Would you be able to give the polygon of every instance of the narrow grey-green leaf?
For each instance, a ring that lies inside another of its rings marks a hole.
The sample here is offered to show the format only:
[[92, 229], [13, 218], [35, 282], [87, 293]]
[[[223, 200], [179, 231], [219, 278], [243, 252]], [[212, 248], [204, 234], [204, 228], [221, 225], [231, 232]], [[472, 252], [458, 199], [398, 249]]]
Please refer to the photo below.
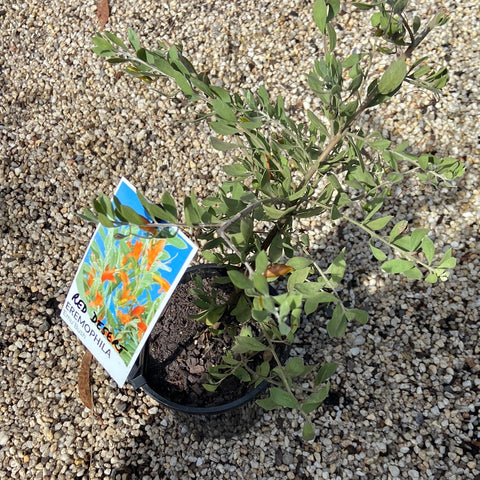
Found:
[[402, 83], [407, 73], [407, 66], [405, 60], [399, 59], [391, 64], [384, 73], [378, 84], [378, 89], [379, 93], [385, 95], [389, 94], [398, 88]]
[[298, 406], [298, 402], [294, 396], [290, 393], [286, 391], [276, 387], [270, 387], [270, 395], [272, 399], [277, 405], [290, 408], [295, 408]]
[[226, 174], [234, 177], [238, 177], [243, 178], [249, 175], [248, 171], [247, 171], [243, 165], [239, 164], [235, 164], [231, 165], [225, 165], [222, 167]]
[[312, 260], [308, 258], [304, 257], [294, 257], [290, 259], [289, 259], [286, 264], [292, 267], [296, 270], [308, 267], [312, 265]]
[[428, 283], [432, 283], [432, 284], [437, 282], [438, 281], [438, 277], [435, 273], [431, 273], [426, 277], [424, 281]]
[[318, 391], [310, 395], [308, 399], [306, 400], [302, 406], [302, 411], [307, 414], [312, 412], [318, 408], [328, 395], [329, 389], [329, 385], [328, 383]]
[[267, 411], [275, 409], [281, 406], [277, 404], [272, 398], [272, 397], [256, 400], [257, 405], [258, 405], [262, 408]]
[[128, 30], [127, 36], [130, 43], [134, 49], [136, 51], [140, 49], [141, 47], [139, 38], [137, 34], [130, 28]]
[[232, 351], [238, 353], [246, 353], [251, 351], [260, 352], [266, 350], [267, 347], [255, 338], [246, 336], [235, 336], [235, 343], [233, 347], [232, 346]]
[[330, 280], [334, 285], [338, 285], [342, 281], [344, 274], [346, 266], [345, 257], [345, 249], [344, 247], [338, 256], [335, 259], [325, 272], [331, 274], [331, 278]]
[[305, 369], [305, 365], [303, 359], [299, 357], [293, 357], [288, 360], [288, 361], [285, 366], [285, 369], [287, 373], [290, 377], [295, 377], [303, 374]]
[[330, 337], [334, 338], [338, 338], [342, 337], [345, 332], [347, 325], [346, 318], [344, 314], [342, 305], [340, 303], [336, 305], [332, 317], [327, 324], [327, 331]]
[[237, 367], [233, 372], [234, 376], [238, 378], [239, 380], [243, 382], [247, 382], [251, 381], [251, 377], [249, 373], [242, 367]]
[[368, 314], [365, 310], [353, 308], [352, 309], [348, 309], [346, 312], [346, 316], [349, 321], [357, 320], [356, 321], [361, 324], [364, 324], [368, 322], [369, 315]]
[[210, 138], [211, 145], [212, 143], [213, 148], [219, 151], [227, 151], [232, 150], [239, 147], [237, 146], [239, 145], [221, 140], [218, 137], [212, 136]]
[[417, 267], [414, 267], [409, 270], [405, 271], [404, 274], [407, 278], [414, 280], [419, 280], [423, 278], [423, 274], [422, 273]]
[[230, 279], [235, 286], [241, 289], [246, 289], [253, 288], [253, 282], [242, 273], [236, 270], [230, 270], [227, 272]]
[[218, 388], [218, 384], [211, 384], [206, 383], [202, 384], [203, 388], [209, 392], [214, 392]]
[[369, 221], [366, 225], [366, 227], [376, 231], [379, 230], [383, 229], [390, 221], [393, 217], [392, 215], [390, 215], [383, 217], [379, 218]]
[[327, 8], [325, 0], [316, 0], [313, 7], [313, 14], [314, 20], [321, 33], [325, 35], [325, 31], [327, 20]]
[[319, 385], [327, 380], [336, 372], [338, 365], [335, 363], [326, 363], [321, 367], [316, 376], [314, 382], [315, 385]]
[[313, 426], [311, 422], [306, 420], [302, 431], [302, 436], [305, 442], [306, 441], [310, 441], [314, 439], [315, 438], [315, 434]]
[[389, 237], [390, 242], [392, 242], [400, 236], [407, 227], [408, 226], [408, 222], [407, 220], [403, 220], [395, 224], [395, 225], [392, 229], [390, 234]]
[[421, 247], [424, 254], [429, 264], [432, 262], [434, 256], [435, 250], [434, 244], [432, 240], [429, 237], [425, 236], [422, 241], [422, 243]]
[[232, 126], [228, 125], [225, 121], [221, 120], [216, 120], [218, 121], [211, 121], [209, 124], [213, 131], [218, 134], [221, 135], [233, 135], [238, 133], [239, 131], [238, 129]]
[[411, 261], [403, 259], [394, 259], [386, 261], [381, 265], [382, 269], [388, 273], [392, 273], [395, 274], [399, 273], [403, 273], [411, 269], [415, 264]]
[[235, 124], [236, 120], [236, 116], [234, 110], [222, 100], [218, 98], [211, 101], [212, 108], [217, 115], [221, 118], [225, 120], [230, 123]]
[[376, 247], [370, 242], [370, 248], [374, 257], [378, 260], [384, 262], [382, 261], [386, 260], [387, 256], [382, 250]]

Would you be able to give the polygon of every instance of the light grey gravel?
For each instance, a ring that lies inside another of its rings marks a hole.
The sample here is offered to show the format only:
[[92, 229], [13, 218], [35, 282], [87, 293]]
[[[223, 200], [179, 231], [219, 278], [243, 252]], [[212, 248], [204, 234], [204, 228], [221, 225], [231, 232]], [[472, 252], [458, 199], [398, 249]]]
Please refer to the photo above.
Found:
[[[111, 193], [121, 176], [125, 176], [155, 201], [163, 188], [179, 199], [190, 190], [205, 197], [222, 176], [221, 165], [225, 160], [209, 147], [206, 128], [176, 122], [182, 115], [182, 105], [165, 101], [93, 55], [89, 49], [96, 27], [96, 1], [28, 0], [0, 4], [0, 227], [1, 231], [0, 310], [0, 479], [9, 479], [286, 479], [479, 479], [480, 346], [478, 341], [479, 309], [479, 120], [480, 22], [478, 1], [413, 1], [421, 15], [440, 5], [452, 14], [452, 21], [430, 37], [423, 48], [452, 71], [449, 86], [434, 106], [426, 107], [430, 100], [411, 91], [403, 99], [369, 114], [371, 122], [394, 142], [413, 138], [417, 150], [459, 157], [467, 163], [467, 173], [454, 189], [434, 192], [412, 188], [391, 201], [401, 215], [416, 224], [434, 228], [441, 250], [453, 243], [459, 264], [449, 282], [431, 287], [384, 275], [377, 267], [370, 268], [367, 250], [353, 245], [358, 233], [346, 226], [335, 230], [313, 222], [310, 230], [319, 258], [332, 258], [341, 242], [349, 246], [350, 267], [345, 296], [370, 312], [372, 321], [361, 327], [352, 326], [345, 338], [327, 343], [322, 317], [316, 318], [295, 347], [310, 359], [339, 361], [341, 367], [333, 380], [333, 393], [316, 417], [317, 442], [306, 444], [300, 440], [301, 423], [295, 414], [284, 411], [262, 414], [253, 428], [241, 437], [210, 439], [191, 433], [166, 410], [128, 386], [120, 390], [99, 366], [93, 367], [95, 415], [86, 410], [78, 399], [76, 384], [83, 348], [59, 318], [59, 310], [93, 229], [74, 217], [99, 192]], [[307, 72], [322, 43], [311, 18], [311, 2], [300, 0], [238, 0], [232, 3], [219, 0], [111, 0], [111, 17], [106, 28], [123, 36], [130, 25], [152, 44], [156, 38], [183, 43], [186, 53], [218, 83], [237, 87], [266, 85], [273, 93], [283, 93], [293, 114], [316, 103], [300, 73]], [[367, 16], [347, 10], [341, 17], [340, 48], [346, 54], [368, 40], [362, 29]]]

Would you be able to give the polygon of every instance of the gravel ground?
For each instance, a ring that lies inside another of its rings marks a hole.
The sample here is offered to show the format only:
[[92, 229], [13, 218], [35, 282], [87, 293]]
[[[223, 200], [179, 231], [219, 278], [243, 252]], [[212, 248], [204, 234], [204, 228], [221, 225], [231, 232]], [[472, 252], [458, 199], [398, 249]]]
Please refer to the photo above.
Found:
[[[435, 4], [447, 7], [453, 20], [430, 37], [423, 48], [451, 70], [451, 81], [436, 105], [426, 108], [429, 99], [409, 91], [402, 101], [374, 112], [369, 120], [395, 142], [414, 137], [416, 149], [460, 157], [467, 163], [467, 173], [453, 189], [426, 193], [414, 187], [393, 201], [402, 216], [434, 228], [441, 249], [453, 245], [459, 263], [450, 281], [432, 287], [391, 277], [368, 265], [368, 253], [352, 244], [357, 234], [345, 226], [328, 232], [319, 226], [311, 231], [322, 255], [333, 255], [340, 240], [348, 245], [351, 264], [345, 292], [356, 304], [368, 308], [372, 321], [360, 328], [353, 326], [345, 338], [328, 344], [320, 315], [308, 325], [296, 348], [312, 358], [338, 361], [341, 366], [333, 381], [333, 394], [316, 418], [317, 442], [303, 444], [297, 417], [287, 411], [261, 414], [251, 430], [232, 438], [202, 438], [145, 395], [127, 386], [120, 390], [99, 366], [93, 367], [95, 415], [83, 408], [76, 391], [77, 375], [84, 349], [59, 318], [59, 311], [93, 229], [74, 217], [99, 192], [111, 193], [122, 174], [153, 199], [159, 198], [159, 189], [166, 188], [178, 199], [191, 190], [205, 196], [218, 181], [223, 158], [210, 150], [205, 128], [175, 122], [183, 107], [165, 101], [93, 55], [89, 49], [97, 25], [95, 1], [30, 0], [0, 3], [0, 202], [1, 243], [0, 297], [2, 301], [0, 347], [0, 479], [272, 479], [479, 479], [480, 347], [478, 343], [479, 213], [479, 10], [477, 1], [414, 1], [422, 14]], [[291, 111], [314, 104], [299, 73], [308, 71], [321, 43], [311, 19], [311, 2], [300, 0], [187, 1], [111, 0], [112, 12], [107, 28], [122, 35], [130, 25], [144, 38], [184, 43], [186, 53], [215, 79], [236, 88], [264, 83], [271, 91], [284, 93]], [[361, 33], [366, 16], [349, 12], [341, 16], [343, 30], [338, 36], [345, 53], [366, 40]]]

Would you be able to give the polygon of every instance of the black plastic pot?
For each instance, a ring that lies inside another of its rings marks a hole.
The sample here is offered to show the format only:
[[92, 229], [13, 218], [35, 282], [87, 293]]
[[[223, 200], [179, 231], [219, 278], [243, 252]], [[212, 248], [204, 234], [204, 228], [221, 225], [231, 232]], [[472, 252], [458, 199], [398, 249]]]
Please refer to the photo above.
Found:
[[[147, 341], [128, 380], [135, 389], [141, 388], [152, 398], [161, 404], [173, 410], [176, 415], [188, 429], [202, 436], [230, 436], [238, 434], [247, 429], [257, 417], [260, 410], [254, 401], [268, 387], [268, 382], [263, 382], [236, 400], [224, 404], [207, 407], [199, 407], [183, 405], [162, 396], [162, 392], [155, 391], [148, 383], [148, 369], [150, 368], [147, 355], [149, 344]], [[198, 274], [203, 277], [226, 276], [226, 271], [214, 265], [199, 265], [188, 268], [180, 283], [185, 283]]]

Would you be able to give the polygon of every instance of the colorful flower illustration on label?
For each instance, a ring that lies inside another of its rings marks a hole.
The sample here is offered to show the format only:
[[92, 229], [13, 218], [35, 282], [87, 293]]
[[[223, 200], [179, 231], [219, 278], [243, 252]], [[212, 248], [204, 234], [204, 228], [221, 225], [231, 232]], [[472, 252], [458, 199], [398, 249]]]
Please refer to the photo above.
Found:
[[77, 276], [77, 289], [85, 300], [90, 317], [95, 316], [97, 326], [109, 342], [113, 345], [124, 361], [128, 365], [137, 347], [170, 287], [169, 276], [172, 272], [172, 264], [178, 251], [187, 248], [187, 244], [177, 236], [162, 238], [146, 238], [139, 227], [123, 226], [115, 229], [99, 228], [98, 238], [93, 241]]

